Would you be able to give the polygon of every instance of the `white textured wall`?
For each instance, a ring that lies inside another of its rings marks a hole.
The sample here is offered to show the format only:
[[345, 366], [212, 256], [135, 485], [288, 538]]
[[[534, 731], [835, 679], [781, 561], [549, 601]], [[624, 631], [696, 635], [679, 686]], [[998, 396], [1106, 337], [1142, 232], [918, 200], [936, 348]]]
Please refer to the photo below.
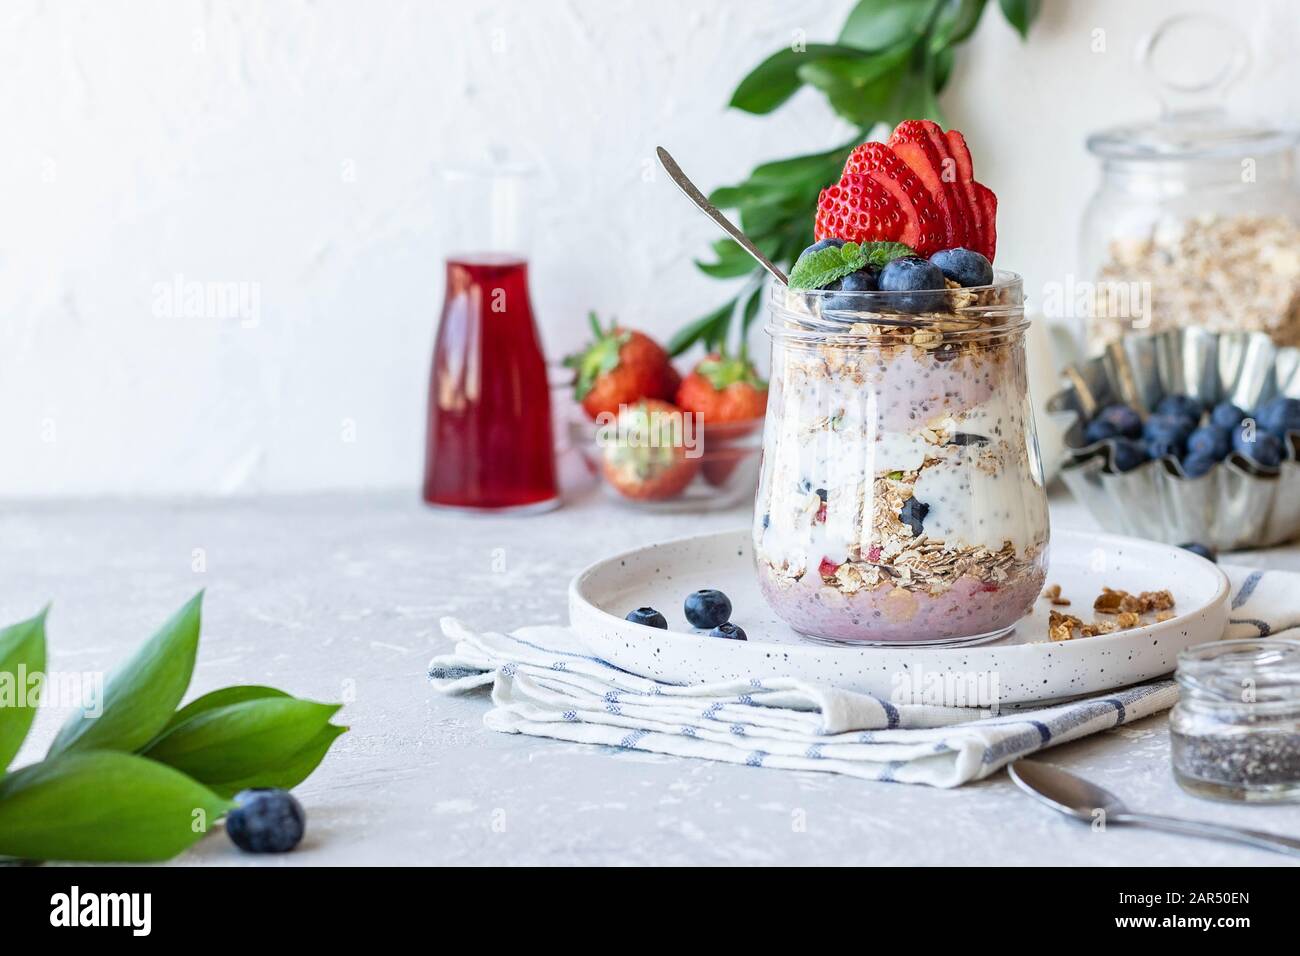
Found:
[[[689, 262], [714, 234], [664, 180], [642, 180], [655, 143], [666, 143], [705, 187], [737, 178], [758, 160], [827, 147], [845, 135], [814, 94], [804, 93], [773, 118], [756, 118], [722, 109], [736, 79], [800, 28], [813, 40], [831, 38], [850, 2], [762, 0], [395, 2], [8, 2], [0, 13], [0, 495], [222, 493], [415, 484], [420, 470], [425, 379], [440, 289], [442, 243], [456, 228], [439, 213], [435, 167], [493, 142], [509, 142], [542, 161], [551, 195], [540, 219], [546, 245], [535, 260], [534, 293], [548, 349], [556, 355], [579, 341], [588, 307], [665, 334], [724, 297], [724, 287], [697, 274]], [[1129, 63], [1135, 38], [1175, 4], [1051, 1], [1027, 48], [992, 10], [962, 62], [944, 106], [972, 144], [980, 174], [1002, 197], [1000, 262], [1026, 273], [1031, 289], [1072, 269], [1078, 215], [1096, 174], [1081, 144], [1087, 130], [1151, 112]], [[1260, 61], [1238, 100], [1295, 120], [1300, 102], [1296, 7], [1283, 0], [1260, 0], [1231, 7], [1255, 37]], [[155, 289], [176, 279], [239, 283], [257, 298], [257, 322], [170, 313]], [[1095, 28], [1106, 30], [1106, 53], [1091, 51]]]

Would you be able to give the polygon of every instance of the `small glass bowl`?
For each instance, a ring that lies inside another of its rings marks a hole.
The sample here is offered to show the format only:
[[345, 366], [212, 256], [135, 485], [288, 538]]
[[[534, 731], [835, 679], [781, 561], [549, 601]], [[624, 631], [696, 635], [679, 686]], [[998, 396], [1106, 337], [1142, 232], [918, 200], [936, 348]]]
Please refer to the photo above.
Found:
[[758, 481], [762, 444], [763, 419], [725, 424], [707, 424], [683, 412], [682, 425], [659, 442], [640, 440], [636, 434], [619, 433], [615, 423], [593, 422], [576, 408], [568, 427], [570, 445], [578, 449], [590, 472], [596, 477], [606, 495], [619, 503], [643, 510], [674, 513], [722, 510], [753, 500]]
[[1270, 638], [1212, 642], [1192, 647], [1179, 654], [1176, 676], [1181, 696], [1170, 717], [1171, 753], [1175, 778], [1192, 795], [1227, 801], [1272, 802], [1300, 802], [1300, 640]]

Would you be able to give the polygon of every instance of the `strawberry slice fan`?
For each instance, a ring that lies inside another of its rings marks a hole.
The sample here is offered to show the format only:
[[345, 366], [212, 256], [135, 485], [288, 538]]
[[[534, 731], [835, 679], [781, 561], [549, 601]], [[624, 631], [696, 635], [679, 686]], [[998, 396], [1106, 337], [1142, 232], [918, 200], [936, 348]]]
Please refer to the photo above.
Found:
[[977, 251], [993, 262], [996, 248], [996, 195], [974, 179], [973, 163], [963, 135], [955, 130], [946, 131], [930, 120], [908, 120], [899, 124], [887, 143], [869, 142], [856, 147], [850, 154], [839, 182], [820, 191], [816, 215], [814, 239], [837, 238], [852, 242], [893, 241], [904, 243], [926, 258], [938, 250], [962, 246]]

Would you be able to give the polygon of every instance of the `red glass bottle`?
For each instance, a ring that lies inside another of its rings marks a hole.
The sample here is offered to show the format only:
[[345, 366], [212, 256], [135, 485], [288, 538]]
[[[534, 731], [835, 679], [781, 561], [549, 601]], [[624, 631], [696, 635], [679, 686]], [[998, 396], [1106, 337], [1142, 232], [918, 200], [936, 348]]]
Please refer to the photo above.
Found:
[[558, 503], [547, 373], [529, 298], [526, 259], [514, 253], [454, 255], [447, 259], [445, 300], [435, 345], [428, 397], [427, 435], [423, 498], [430, 505], [477, 510], [547, 510]]

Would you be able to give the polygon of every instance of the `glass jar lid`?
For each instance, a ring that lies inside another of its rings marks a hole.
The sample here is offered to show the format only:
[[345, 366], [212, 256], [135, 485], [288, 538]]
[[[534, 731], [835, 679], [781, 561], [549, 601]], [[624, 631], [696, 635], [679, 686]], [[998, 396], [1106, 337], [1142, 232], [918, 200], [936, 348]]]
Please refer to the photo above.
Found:
[[1161, 114], [1154, 120], [1117, 126], [1091, 134], [1086, 141], [1089, 151], [1101, 157], [1134, 160], [1194, 160], [1260, 156], [1292, 148], [1300, 141], [1300, 130], [1263, 123], [1231, 115], [1222, 104], [1227, 89], [1246, 72], [1250, 59], [1248, 42], [1238, 29], [1213, 15], [1189, 14], [1168, 19], [1141, 41], [1136, 56], [1148, 83], [1161, 103]]

